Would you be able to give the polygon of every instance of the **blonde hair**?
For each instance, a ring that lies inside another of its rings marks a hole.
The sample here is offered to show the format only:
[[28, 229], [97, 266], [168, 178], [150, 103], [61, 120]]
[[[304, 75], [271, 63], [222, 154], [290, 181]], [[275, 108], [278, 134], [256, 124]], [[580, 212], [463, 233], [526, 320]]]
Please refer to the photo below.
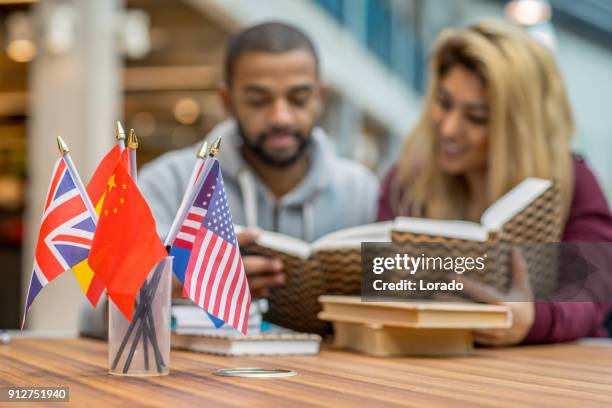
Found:
[[464, 218], [468, 197], [467, 185], [463, 176], [454, 176], [444, 173], [438, 164], [436, 154], [436, 140], [431, 113], [435, 93], [442, 78], [453, 67], [459, 64], [477, 74], [483, 82], [489, 111], [486, 189], [486, 206], [490, 205], [526, 177], [537, 177], [556, 180], [561, 192], [564, 215], [568, 212], [573, 183], [573, 171], [570, 144], [574, 126], [571, 112], [562, 80], [551, 52], [543, 47], [522, 30], [499, 22], [484, 22], [464, 29], [449, 29], [441, 33], [433, 50], [430, 68], [430, 80], [421, 117], [402, 148], [397, 176], [391, 191], [391, 201], [396, 214], [408, 214], [432, 218]]

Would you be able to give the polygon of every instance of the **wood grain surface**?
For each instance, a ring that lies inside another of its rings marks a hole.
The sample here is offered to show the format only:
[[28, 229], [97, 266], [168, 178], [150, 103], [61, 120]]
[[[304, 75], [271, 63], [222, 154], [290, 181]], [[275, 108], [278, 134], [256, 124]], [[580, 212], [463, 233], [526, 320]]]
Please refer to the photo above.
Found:
[[[82, 407], [146, 406], [169, 407], [193, 406], [204, 407], [367, 406], [403, 406], [426, 407], [468, 406], [523, 407], [527, 406], [576, 407], [612, 407], [612, 347], [604, 344], [567, 344], [496, 349], [477, 349], [474, 356], [450, 358], [376, 358], [325, 347], [319, 356], [231, 358], [173, 351], [171, 357], [171, 374], [166, 377], [132, 378], [107, 375], [107, 348], [104, 342], [82, 339], [14, 339], [9, 345], [0, 346], [0, 388], [12, 386], [68, 386], [70, 390], [70, 405]], [[293, 369], [299, 376], [277, 379], [222, 378], [212, 374], [216, 369], [229, 367], [256, 367]], [[39, 404], [11, 403], [6, 406], [43, 406]], [[55, 403], [49, 405], [60, 406], [67, 403]]]

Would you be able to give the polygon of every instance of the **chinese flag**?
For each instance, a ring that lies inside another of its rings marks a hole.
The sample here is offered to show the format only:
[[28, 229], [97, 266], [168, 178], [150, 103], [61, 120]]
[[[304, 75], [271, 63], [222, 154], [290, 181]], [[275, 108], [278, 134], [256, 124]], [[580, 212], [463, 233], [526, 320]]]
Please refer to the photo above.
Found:
[[[97, 214], [99, 217], [102, 204], [107, 187], [107, 181], [114, 171], [121, 154], [120, 146], [116, 144], [106, 155], [102, 160], [96, 169], [86, 188], [88, 194], [95, 208]], [[97, 305], [99, 299], [105, 288], [105, 284], [103, 280], [93, 272], [89, 263], [88, 258], [71, 268], [78, 282], [86, 296], [94, 307]]]
[[121, 154], [120, 145], [116, 144], [106, 155], [99, 164], [91, 178], [86, 188], [88, 194], [95, 208], [98, 215], [100, 214], [102, 204], [104, 196], [107, 190], [107, 183], [109, 178], [113, 173]]
[[104, 280], [110, 297], [128, 320], [132, 320], [136, 295], [154, 266], [167, 255], [166, 251], [156, 231], [155, 221], [147, 204], [129, 175], [127, 169], [128, 154], [126, 148], [107, 183], [107, 187], [89, 257], [89, 263], [95, 274]]

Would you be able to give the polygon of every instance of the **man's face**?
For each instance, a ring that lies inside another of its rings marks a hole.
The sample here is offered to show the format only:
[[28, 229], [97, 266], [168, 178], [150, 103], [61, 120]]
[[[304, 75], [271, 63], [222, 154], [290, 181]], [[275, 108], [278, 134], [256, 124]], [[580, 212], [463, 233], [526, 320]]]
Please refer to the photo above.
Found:
[[222, 90], [222, 96], [229, 111], [237, 119], [246, 148], [266, 164], [278, 167], [286, 167], [296, 162], [304, 153], [310, 141], [311, 133], [320, 113], [323, 102], [323, 90], [317, 76], [315, 59], [308, 50], [295, 50], [289, 52], [277, 54], [258, 52], [246, 53], [239, 57], [234, 67], [232, 82], [229, 89]]

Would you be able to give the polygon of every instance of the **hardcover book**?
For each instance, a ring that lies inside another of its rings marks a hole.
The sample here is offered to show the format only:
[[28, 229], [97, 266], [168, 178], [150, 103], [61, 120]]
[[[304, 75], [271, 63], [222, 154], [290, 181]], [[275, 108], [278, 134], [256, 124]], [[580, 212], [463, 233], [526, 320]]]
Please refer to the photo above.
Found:
[[323, 296], [319, 298], [323, 308], [318, 317], [333, 323], [335, 335], [335, 346], [346, 348], [377, 356], [413, 355], [434, 356], [470, 354], [473, 350], [472, 329], [482, 329], [509, 328], [512, 323], [510, 309], [506, 306], [456, 302], [411, 301], [397, 302], [361, 302], [360, 297], [338, 296]]

